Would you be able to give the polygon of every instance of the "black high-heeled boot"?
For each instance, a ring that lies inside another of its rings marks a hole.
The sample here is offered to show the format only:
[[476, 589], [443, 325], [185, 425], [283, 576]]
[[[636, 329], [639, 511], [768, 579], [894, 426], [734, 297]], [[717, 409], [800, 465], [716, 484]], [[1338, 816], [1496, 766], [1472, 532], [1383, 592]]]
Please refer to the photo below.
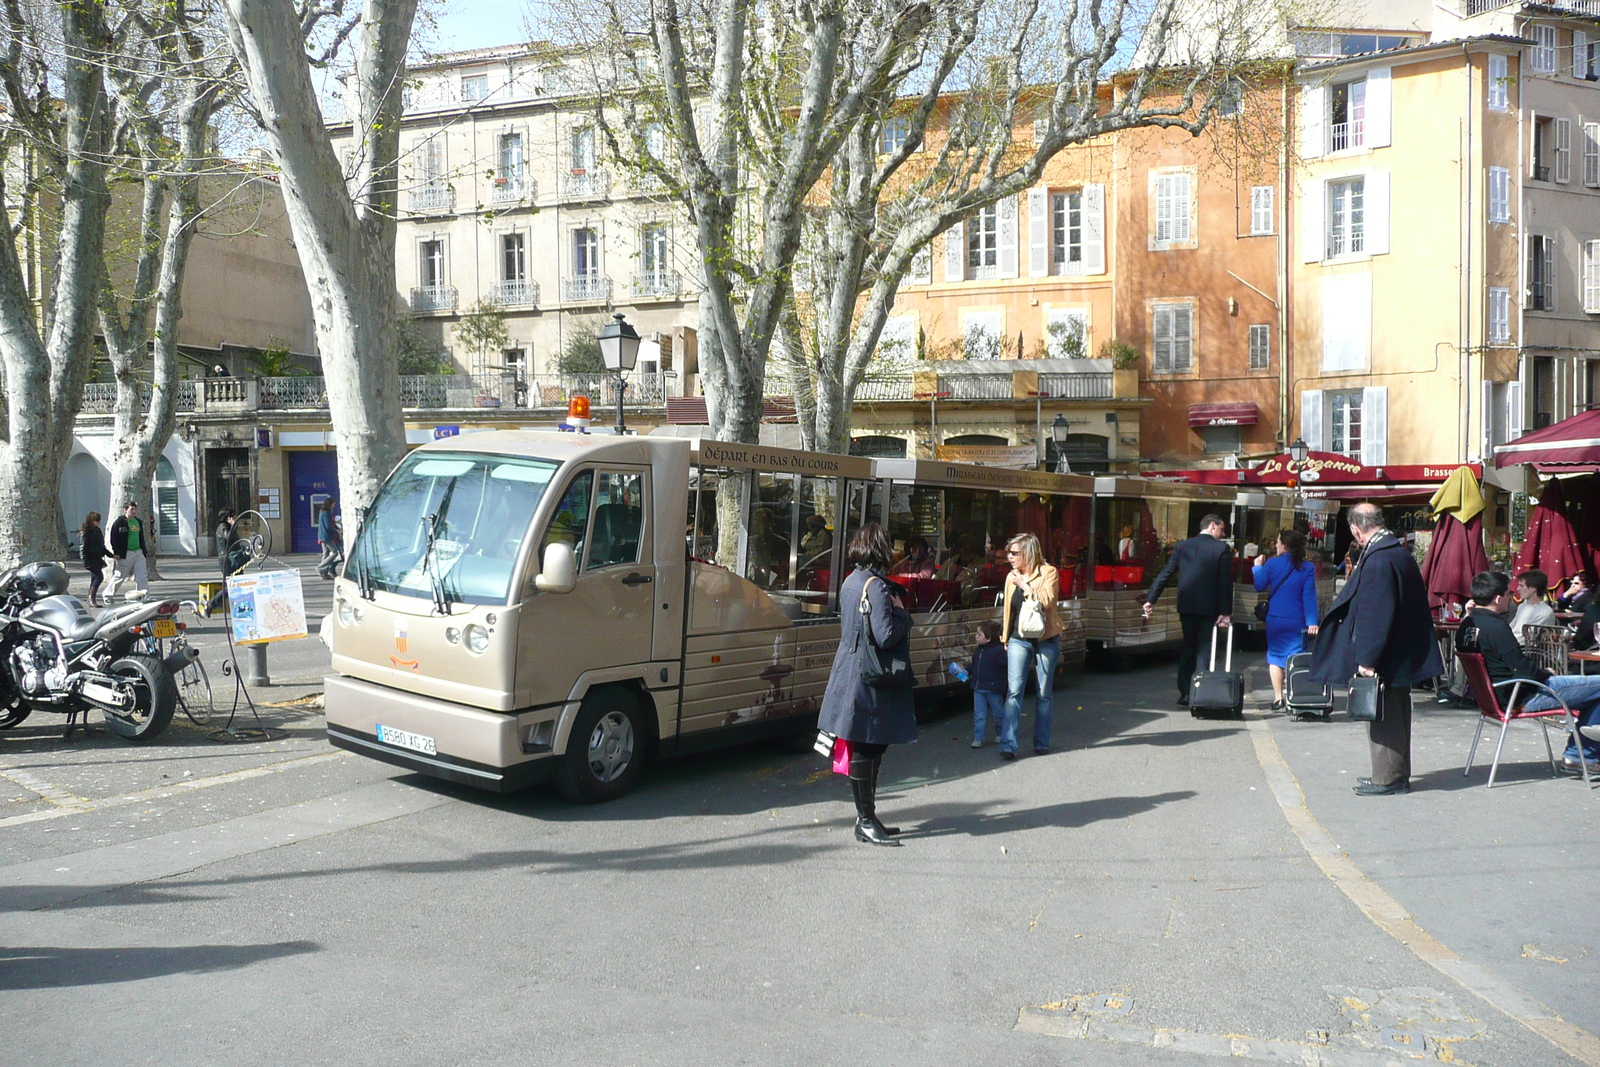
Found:
[[855, 837], [859, 841], [876, 845], [900, 847], [901, 843], [889, 836], [875, 817], [875, 792], [872, 774], [871, 760], [864, 758], [852, 758], [849, 767], [849, 776], [858, 816], [854, 828]]
[[885, 834], [892, 836], [900, 835], [903, 828], [896, 826], [892, 827], [886, 825], [876, 816], [875, 807], [875, 800], [882, 760], [881, 756], [872, 759], [871, 774], [871, 780], [873, 796], [874, 820]]

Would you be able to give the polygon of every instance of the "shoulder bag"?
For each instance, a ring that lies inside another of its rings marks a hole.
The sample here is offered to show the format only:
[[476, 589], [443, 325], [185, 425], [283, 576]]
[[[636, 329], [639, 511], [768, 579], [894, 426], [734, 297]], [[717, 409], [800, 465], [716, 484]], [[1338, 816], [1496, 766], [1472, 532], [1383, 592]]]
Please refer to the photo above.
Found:
[[1020, 607], [1017, 626], [1017, 636], [1031, 640], [1043, 638], [1046, 628], [1046, 617], [1042, 603], [1032, 595], [1031, 590], [1025, 589], [1022, 594], [1024, 598]]
[[913, 687], [915, 680], [909, 659], [909, 642], [905, 643], [900, 650], [893, 651], [885, 650], [878, 646], [873, 636], [870, 617], [871, 609], [867, 593], [872, 581], [880, 579], [869, 577], [863, 588], [860, 604], [861, 628], [856, 638], [855, 654], [861, 681], [869, 687], [881, 689], [899, 689]]
[[1258, 602], [1254, 608], [1255, 617], [1262, 622], [1266, 621], [1272, 597], [1276, 594], [1295, 572], [1292, 567], [1281, 581], [1269, 589], [1266, 600]]
[[1350, 680], [1347, 713], [1351, 721], [1364, 722], [1375, 722], [1382, 720], [1383, 684], [1377, 676], [1370, 677], [1357, 675]]

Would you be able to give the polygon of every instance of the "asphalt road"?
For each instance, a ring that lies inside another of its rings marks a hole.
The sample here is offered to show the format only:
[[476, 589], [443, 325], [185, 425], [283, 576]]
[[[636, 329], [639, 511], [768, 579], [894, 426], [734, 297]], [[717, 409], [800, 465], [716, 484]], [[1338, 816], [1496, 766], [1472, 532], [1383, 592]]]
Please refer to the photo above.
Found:
[[0, 736], [0, 1014], [7, 1064], [643, 1064], [1207, 1064], [1223, 1058], [1341, 1067], [1425, 1061], [1507, 1065], [1600, 1064], [1600, 971], [1592, 920], [1596, 792], [1549, 776], [1535, 725], [1512, 734], [1497, 788], [1460, 776], [1474, 721], [1470, 713], [1428, 709], [1419, 715], [1416, 763], [1423, 789], [1401, 798], [1356, 799], [1347, 788], [1367, 767], [1364, 734], [1348, 722], [1301, 724], [1254, 713], [1246, 724], [1196, 721], [1173, 707], [1170, 661], [1123, 674], [1080, 674], [1058, 695], [1056, 753], [1002, 764], [993, 748], [969, 750], [970, 723], [960, 714], [927, 724], [919, 743], [889, 752], [882, 813], [908, 830], [900, 850], [856, 844], [845, 786], [815, 758], [757, 746], [658, 766], [633, 795], [603, 807], [574, 807], [543, 791], [498, 798], [416, 777], [327, 747], [315, 707], [288, 705], [265, 713], [287, 736], [267, 744], [225, 744], [184, 726], [148, 749], [101, 736], [63, 747], [57, 727], [29, 722]]

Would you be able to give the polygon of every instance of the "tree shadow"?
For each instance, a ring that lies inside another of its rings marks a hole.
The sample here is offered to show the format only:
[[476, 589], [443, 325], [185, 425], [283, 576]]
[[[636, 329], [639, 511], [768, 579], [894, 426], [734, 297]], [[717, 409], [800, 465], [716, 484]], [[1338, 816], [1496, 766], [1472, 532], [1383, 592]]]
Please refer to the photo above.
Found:
[[[1414, 775], [1411, 780], [1413, 790], [1452, 791], [1487, 788], [1490, 765], [1487, 761], [1475, 762], [1470, 775], [1464, 775], [1461, 766], [1436, 769], [1419, 775]], [[1578, 775], [1562, 773], [1552, 777], [1548, 760], [1540, 759], [1517, 762], [1509, 762], [1502, 760], [1495, 775], [1495, 790], [1505, 786], [1531, 786], [1542, 782], [1555, 784], [1567, 779], [1582, 787], [1582, 780]], [[1600, 781], [1600, 770], [1591, 765], [1591, 778]]]
[[304, 940], [270, 944], [99, 948], [16, 947], [0, 950], [0, 990], [46, 989], [127, 982], [179, 974], [205, 974], [238, 969], [264, 961], [320, 951], [318, 943]]
[[964, 835], [978, 837], [1041, 828], [1077, 829], [1099, 822], [1127, 818], [1154, 810], [1164, 805], [1195, 798], [1198, 794], [1190, 789], [1145, 796], [1122, 796], [1067, 802], [1034, 808], [997, 811], [983, 810], [1001, 802], [981, 804], [935, 804], [885, 810], [880, 814], [893, 820], [921, 821], [915, 829], [907, 828], [904, 838]]
[[1246, 728], [1242, 722], [1235, 726], [1198, 729], [1175, 730], [1158, 734], [1145, 734], [1129, 737], [1118, 737], [1097, 742], [1087, 747], [1099, 749], [1130, 746], [1147, 746], [1161, 748], [1174, 747], [1236, 735]]

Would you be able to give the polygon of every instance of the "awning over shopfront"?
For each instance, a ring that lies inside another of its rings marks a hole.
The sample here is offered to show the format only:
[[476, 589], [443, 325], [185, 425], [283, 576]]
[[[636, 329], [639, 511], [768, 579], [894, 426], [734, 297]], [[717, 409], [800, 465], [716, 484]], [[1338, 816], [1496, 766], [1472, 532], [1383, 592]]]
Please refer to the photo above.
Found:
[[1534, 464], [1541, 473], [1577, 473], [1600, 470], [1600, 410], [1591, 410], [1573, 416], [1539, 430], [1526, 434], [1509, 444], [1497, 447], [1495, 461], [1497, 468], [1526, 463]]
[[[1401, 465], [1370, 467], [1355, 459], [1336, 453], [1311, 452], [1305, 461], [1297, 465], [1287, 453], [1272, 457], [1253, 467], [1147, 472], [1147, 477], [1203, 484], [1265, 487], [1298, 488], [1304, 497], [1346, 500], [1389, 500], [1431, 495], [1460, 465]], [[1475, 477], [1482, 477], [1482, 465], [1467, 465]]]
[[1259, 421], [1259, 408], [1255, 402], [1235, 402], [1233, 403], [1214, 403], [1190, 405], [1188, 411], [1189, 427], [1194, 428], [1202, 428], [1218, 426], [1243, 426], [1256, 425]]

